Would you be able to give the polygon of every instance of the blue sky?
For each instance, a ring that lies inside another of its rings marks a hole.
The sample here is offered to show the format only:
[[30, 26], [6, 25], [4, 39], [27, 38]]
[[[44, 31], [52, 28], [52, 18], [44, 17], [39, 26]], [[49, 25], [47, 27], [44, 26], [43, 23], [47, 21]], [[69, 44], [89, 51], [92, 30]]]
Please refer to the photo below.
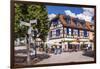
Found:
[[[54, 17], [53, 16], [55, 16], [57, 14], [62, 14], [69, 15], [73, 17], [77, 17], [77, 18], [85, 20], [91, 22], [93, 22], [92, 18], [94, 15], [94, 8], [78, 7], [64, 6], [56, 6], [50, 5], [46, 5], [46, 6], [48, 13], [50, 19]], [[52, 15], [52, 14], [53, 14], [54, 15]]]
[[80, 7], [75, 7], [63, 6], [54, 6], [46, 5], [46, 6], [48, 13], [49, 14], [53, 14], [51, 13], [58, 14], [65, 14], [64, 10], [65, 12], [65, 10], [69, 10], [74, 13], [77, 14], [84, 12], [82, 11], [84, 10]]

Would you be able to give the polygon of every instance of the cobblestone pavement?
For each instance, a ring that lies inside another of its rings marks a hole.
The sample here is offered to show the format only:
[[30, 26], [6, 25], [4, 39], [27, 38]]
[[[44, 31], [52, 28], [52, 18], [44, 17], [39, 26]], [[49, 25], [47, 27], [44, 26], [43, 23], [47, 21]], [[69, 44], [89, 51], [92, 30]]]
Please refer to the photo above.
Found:
[[51, 55], [50, 58], [46, 59], [43, 60], [37, 63], [36, 64], [36, 65], [41, 64], [47, 64], [58, 63], [62, 63], [75, 62], [83, 62], [90, 61], [94, 61], [94, 58], [82, 55], [84, 53], [81, 51], [77, 51], [79, 52], [64, 52], [61, 54], [56, 54], [58, 55], [53, 54], [49, 54]]

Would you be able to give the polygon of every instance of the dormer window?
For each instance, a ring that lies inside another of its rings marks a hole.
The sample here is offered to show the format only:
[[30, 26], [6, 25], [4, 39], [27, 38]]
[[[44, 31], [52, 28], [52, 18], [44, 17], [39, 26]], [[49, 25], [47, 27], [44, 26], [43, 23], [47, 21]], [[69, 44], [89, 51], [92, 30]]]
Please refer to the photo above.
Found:
[[86, 23], [85, 20], [79, 20], [79, 21], [83, 27], [84, 29], [86, 25], [84, 24]]
[[79, 19], [77, 18], [73, 18], [73, 22], [77, 25], [75, 26], [78, 26]]
[[71, 18], [68, 14], [65, 19], [68, 25], [69, 24], [71, 23]]

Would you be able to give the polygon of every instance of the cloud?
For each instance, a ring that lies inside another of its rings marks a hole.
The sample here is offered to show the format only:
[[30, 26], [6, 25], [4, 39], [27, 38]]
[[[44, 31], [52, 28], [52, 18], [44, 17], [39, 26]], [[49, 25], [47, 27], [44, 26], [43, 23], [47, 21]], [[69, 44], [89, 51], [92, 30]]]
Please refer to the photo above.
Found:
[[73, 17], [77, 17], [77, 18], [91, 22], [93, 21], [92, 18], [94, 15], [94, 9], [92, 8], [83, 8], [83, 13], [77, 14], [74, 13], [69, 10], [66, 10], [64, 11], [66, 15], [69, 15]]
[[65, 10], [65, 12], [64, 10], [65, 14], [73, 17], [76, 17], [76, 14], [71, 12], [70, 10]]
[[77, 14], [77, 16], [79, 19], [83, 19], [87, 21], [92, 22], [92, 18], [94, 15], [94, 9], [92, 8], [83, 8], [83, 13]]
[[56, 17], [56, 14], [53, 13], [48, 15], [49, 20], [51, 20]]
[[87, 15], [84, 15], [83, 13], [81, 14], [77, 14], [76, 18], [77, 17], [80, 19], [91, 22], [92, 21], [92, 17]]
[[94, 16], [94, 9], [92, 8], [83, 8], [84, 12], [83, 13], [84, 15], [93, 16]]

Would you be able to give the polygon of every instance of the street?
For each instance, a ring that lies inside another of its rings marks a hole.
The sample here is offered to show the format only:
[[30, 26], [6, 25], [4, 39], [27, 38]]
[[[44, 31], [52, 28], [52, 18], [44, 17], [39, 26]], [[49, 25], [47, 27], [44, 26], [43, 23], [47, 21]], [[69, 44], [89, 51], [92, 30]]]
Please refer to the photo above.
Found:
[[77, 51], [79, 52], [64, 52], [61, 54], [56, 54], [58, 55], [53, 54], [49, 54], [52, 55], [49, 57], [51, 58], [45, 59], [37, 63], [36, 64], [36, 65], [41, 64], [46, 64], [59, 63], [63, 63], [76, 62], [81, 62], [90, 61], [94, 61], [94, 58], [82, 55], [83, 52], [81, 51]]
[[[43, 60], [42, 60], [38, 62], [33, 64], [34, 65], [45, 64], [49, 64], [60, 63], [64, 63], [77, 62], [83, 62], [90, 61], [94, 61], [94, 58], [92, 57], [88, 57], [90, 56], [83, 55], [83, 51], [79, 51], [75, 52], [63, 52], [60, 54], [56, 54], [56, 55], [53, 53], [48, 53], [47, 55], [51, 57], [45, 58], [46, 57], [40, 56], [43, 57]], [[21, 46], [19, 47], [15, 47], [15, 50], [20, 50], [21, 49], [22, 49], [21, 51], [21, 52], [21, 53], [20, 53], [16, 53], [16, 56], [24, 56], [22, 57], [27, 56], [26, 52], [28, 51], [24, 50], [26, 49], [26, 46]], [[46, 53], [44, 52], [43, 52], [37, 51], [37, 54], [41, 54], [42, 55]], [[31, 47], [32, 51], [31, 49], [32, 53], [31, 51], [30, 55], [34, 55], [34, 51]], [[22, 52], [23, 49], [23, 51], [24, 52], [26, 53], [23, 53]], [[17, 51], [19, 52], [20, 52], [20, 51]]]

